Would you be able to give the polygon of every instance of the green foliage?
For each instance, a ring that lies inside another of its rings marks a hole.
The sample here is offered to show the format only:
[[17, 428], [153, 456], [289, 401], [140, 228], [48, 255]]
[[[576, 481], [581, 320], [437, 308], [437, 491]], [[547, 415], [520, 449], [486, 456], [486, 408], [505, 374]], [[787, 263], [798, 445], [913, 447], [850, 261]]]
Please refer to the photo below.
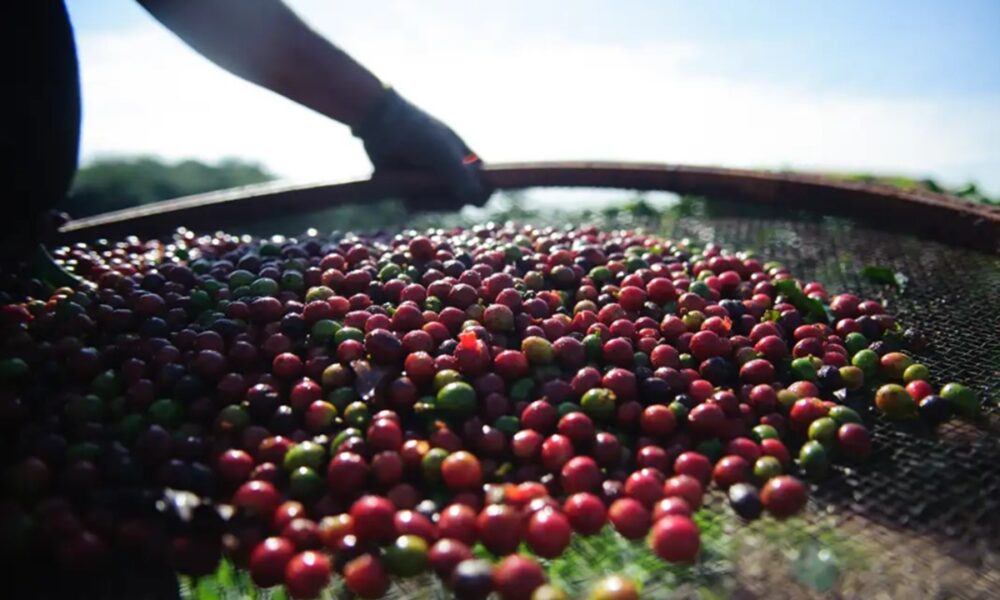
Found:
[[953, 195], [969, 201], [996, 205], [1000, 205], [1000, 197], [991, 197], [987, 195], [973, 182], [969, 182], [963, 185], [953, 186], [944, 185], [933, 179], [914, 179], [902, 176], [877, 175], [865, 173], [857, 174], [834, 174], [828, 174], [833, 177], [866, 183], [876, 183], [889, 185], [909, 190], [922, 190]]
[[908, 279], [904, 274], [896, 272], [889, 268], [882, 266], [870, 265], [863, 268], [861, 272], [862, 276], [872, 282], [891, 285], [898, 289], [903, 289], [908, 281]]
[[193, 160], [170, 163], [154, 157], [100, 158], [79, 170], [68, 198], [60, 207], [74, 217], [88, 216], [188, 195], [268, 181], [275, 177], [257, 164], [236, 159], [224, 159], [212, 165]]
[[774, 285], [780, 293], [788, 297], [789, 302], [790, 302], [809, 319], [815, 322], [827, 322], [828, 318], [823, 303], [814, 298], [807, 297], [795, 280], [791, 279], [775, 280]]

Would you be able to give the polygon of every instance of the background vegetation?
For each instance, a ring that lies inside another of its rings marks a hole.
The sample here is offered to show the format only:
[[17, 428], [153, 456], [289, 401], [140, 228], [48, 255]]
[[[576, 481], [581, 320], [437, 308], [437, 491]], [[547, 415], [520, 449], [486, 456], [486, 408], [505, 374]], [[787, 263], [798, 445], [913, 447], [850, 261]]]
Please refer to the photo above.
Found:
[[268, 181], [276, 177], [258, 164], [238, 159], [225, 159], [213, 164], [192, 160], [169, 162], [149, 156], [98, 159], [79, 169], [68, 199], [60, 208], [75, 218], [93, 215], [188, 195]]
[[[61, 208], [75, 218], [83, 217], [178, 197], [274, 180], [276, 176], [257, 163], [235, 158], [224, 159], [214, 164], [191, 160], [171, 162], [152, 156], [135, 156], [99, 159], [88, 164], [79, 170], [69, 197]], [[956, 186], [945, 186], [934, 180], [870, 174], [828, 174], [832, 176], [853, 180], [884, 183], [908, 189], [921, 188], [937, 192], [946, 192], [970, 201], [1000, 204], [1000, 197], [989, 197], [973, 183]], [[369, 228], [407, 221], [408, 217], [405, 208], [390, 203], [381, 207], [383, 211], [354, 211], [363, 214], [353, 215], [371, 222], [361, 223]], [[530, 210], [521, 215], [513, 214], [512, 218], [528, 219], [534, 216]], [[515, 206], [513, 212], [517, 213], [521, 206]]]

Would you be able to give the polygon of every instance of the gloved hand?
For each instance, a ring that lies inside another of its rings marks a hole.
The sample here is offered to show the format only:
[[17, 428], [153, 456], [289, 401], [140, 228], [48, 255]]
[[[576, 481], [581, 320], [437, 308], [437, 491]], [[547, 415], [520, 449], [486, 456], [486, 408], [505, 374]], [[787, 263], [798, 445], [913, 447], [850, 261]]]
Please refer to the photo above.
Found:
[[429, 170], [441, 177], [451, 191], [451, 197], [442, 201], [426, 200], [420, 203], [421, 208], [458, 208], [465, 204], [483, 205], [491, 193], [482, 180], [480, 170], [482, 162], [449, 127], [407, 101], [392, 89], [388, 89], [376, 105], [361, 123], [352, 129], [352, 133], [363, 141], [364, 147], [377, 172], [384, 170]]

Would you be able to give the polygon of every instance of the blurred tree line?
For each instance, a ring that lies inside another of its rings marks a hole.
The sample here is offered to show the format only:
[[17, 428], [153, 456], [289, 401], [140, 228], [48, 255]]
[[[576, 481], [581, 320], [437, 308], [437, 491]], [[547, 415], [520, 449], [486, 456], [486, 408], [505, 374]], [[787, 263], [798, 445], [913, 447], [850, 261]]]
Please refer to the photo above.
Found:
[[237, 159], [225, 159], [213, 164], [192, 160], [169, 162], [150, 156], [97, 159], [81, 168], [78, 172], [67, 200], [59, 207], [75, 218], [83, 217], [183, 196], [273, 180], [275, 176], [258, 164]]

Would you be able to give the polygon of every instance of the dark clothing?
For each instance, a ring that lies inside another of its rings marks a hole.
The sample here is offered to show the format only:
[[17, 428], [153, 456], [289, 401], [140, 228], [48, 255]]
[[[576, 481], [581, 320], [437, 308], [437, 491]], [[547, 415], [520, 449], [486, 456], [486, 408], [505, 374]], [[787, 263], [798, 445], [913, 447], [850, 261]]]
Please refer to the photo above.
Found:
[[62, 0], [17, 0], [3, 3], [0, 13], [0, 39], [5, 47], [0, 55], [5, 67], [0, 73], [0, 84], [4, 89], [2, 96], [9, 104], [3, 110], [0, 163], [0, 193], [5, 196], [4, 213], [0, 218], [0, 234], [4, 239], [0, 245], [5, 248], [25, 247], [38, 230], [39, 218], [65, 199], [77, 166], [81, 112], [78, 67], [72, 29]]

